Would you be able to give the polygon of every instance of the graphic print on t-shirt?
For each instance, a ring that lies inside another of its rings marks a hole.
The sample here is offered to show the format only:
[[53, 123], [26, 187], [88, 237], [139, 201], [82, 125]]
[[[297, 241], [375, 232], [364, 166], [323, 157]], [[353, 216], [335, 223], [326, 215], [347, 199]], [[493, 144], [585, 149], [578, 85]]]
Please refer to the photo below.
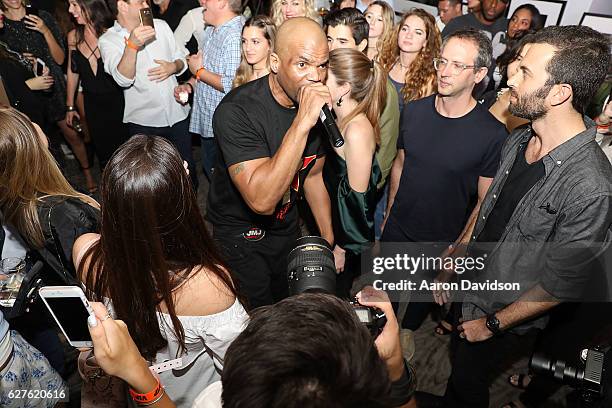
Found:
[[295, 201], [295, 197], [299, 191], [300, 186], [302, 181], [301, 179], [303, 174], [307, 174], [311, 167], [316, 160], [317, 156], [315, 155], [311, 155], [302, 158], [302, 166], [295, 175], [287, 191], [283, 197], [282, 205], [276, 212], [274, 217], [278, 220], [282, 220], [286, 217], [287, 212], [291, 207]]

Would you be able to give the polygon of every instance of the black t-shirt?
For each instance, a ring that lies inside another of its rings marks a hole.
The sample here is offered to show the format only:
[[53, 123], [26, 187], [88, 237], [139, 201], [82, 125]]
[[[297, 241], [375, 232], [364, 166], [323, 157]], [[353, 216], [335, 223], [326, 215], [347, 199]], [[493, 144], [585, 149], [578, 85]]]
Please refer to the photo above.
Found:
[[545, 175], [545, 170], [544, 165], [541, 159], [533, 163], [528, 164], [525, 158], [525, 153], [527, 142], [518, 151], [517, 156], [504, 185], [483, 229], [476, 240], [482, 242], [498, 242], [506, 227], [516, 207], [525, 194]]
[[310, 134], [303, 155], [303, 163], [282, 200], [277, 206], [274, 214], [269, 216], [257, 214], [250, 209], [233, 183], [228, 172], [229, 166], [242, 162], [261, 158], [272, 157], [280, 147], [285, 134], [291, 125], [297, 113], [297, 109], [283, 107], [274, 98], [269, 87], [269, 77], [265, 76], [233, 90], [222, 99], [213, 116], [213, 129], [219, 152], [208, 200], [207, 218], [217, 227], [242, 228], [258, 227], [277, 233], [293, 233], [297, 227], [297, 209], [294, 205], [303, 184], [304, 178], [313, 165], [321, 149], [320, 127], [315, 127]]
[[398, 149], [404, 149], [405, 159], [398, 191], [388, 221], [398, 227], [406, 241], [435, 242], [451, 242], [458, 238], [477, 200], [479, 176], [493, 178], [499, 165], [501, 148], [507, 136], [506, 128], [479, 104], [467, 114], [459, 118], [448, 118], [438, 113], [435, 107], [435, 95], [406, 104], [401, 116]]

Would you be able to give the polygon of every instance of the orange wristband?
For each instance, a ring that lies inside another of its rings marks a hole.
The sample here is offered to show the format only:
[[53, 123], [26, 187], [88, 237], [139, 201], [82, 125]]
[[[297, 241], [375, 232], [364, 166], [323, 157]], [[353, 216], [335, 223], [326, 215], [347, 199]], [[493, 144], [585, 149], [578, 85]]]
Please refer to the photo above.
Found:
[[159, 378], [155, 377], [157, 381], [157, 384], [154, 390], [150, 392], [142, 394], [135, 392], [130, 386], [129, 391], [130, 395], [134, 402], [135, 402], [139, 405], [149, 405], [155, 402], [160, 399], [163, 394], [163, 388], [160, 382]]
[[125, 43], [127, 47], [137, 51], [139, 51], [140, 47], [139, 47], [134, 43], [127, 38], [129, 37], [125, 37]]
[[205, 68], [204, 67], [200, 67], [202, 68], [199, 68], [196, 72], [195, 76], [197, 80], [200, 80], [200, 75], [204, 70], [205, 72]]

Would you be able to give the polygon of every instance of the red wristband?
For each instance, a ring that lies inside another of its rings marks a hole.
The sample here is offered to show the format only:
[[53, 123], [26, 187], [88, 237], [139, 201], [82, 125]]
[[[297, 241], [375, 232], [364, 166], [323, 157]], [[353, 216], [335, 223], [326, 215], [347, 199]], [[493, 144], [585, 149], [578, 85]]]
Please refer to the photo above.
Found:
[[129, 391], [130, 395], [134, 402], [135, 402], [139, 405], [148, 405], [154, 402], [161, 396], [163, 392], [163, 388], [160, 382], [159, 378], [155, 377], [157, 382], [157, 384], [154, 390], [150, 392], [142, 394], [136, 392], [130, 387]]
[[195, 76], [197, 80], [200, 80], [200, 75], [204, 70], [205, 72], [205, 68], [204, 67], [200, 67], [202, 68], [199, 68], [196, 72]]
[[137, 51], [139, 51], [140, 47], [139, 47], [134, 43], [127, 38], [129, 37], [125, 37], [125, 43], [127, 47]]

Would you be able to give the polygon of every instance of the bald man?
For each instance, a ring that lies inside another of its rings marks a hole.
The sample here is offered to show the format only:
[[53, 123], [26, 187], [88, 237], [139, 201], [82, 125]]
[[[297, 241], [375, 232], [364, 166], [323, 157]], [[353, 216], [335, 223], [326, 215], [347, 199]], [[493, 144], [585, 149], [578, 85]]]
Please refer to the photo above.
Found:
[[231, 270], [240, 283], [240, 290], [247, 296], [251, 308], [273, 303], [287, 296], [287, 254], [294, 246], [298, 233], [298, 216], [295, 202], [299, 194], [303, 192], [323, 238], [333, 245], [330, 202], [322, 177], [323, 162], [319, 113], [324, 104], [332, 105], [329, 91], [325, 84], [329, 51], [325, 34], [317, 23], [307, 18], [294, 18], [286, 21], [279, 29], [275, 49], [270, 58], [271, 75], [250, 82], [228, 93], [220, 103], [213, 117], [213, 128], [220, 152], [209, 194], [207, 216], [213, 225], [213, 236], [220, 245]]

